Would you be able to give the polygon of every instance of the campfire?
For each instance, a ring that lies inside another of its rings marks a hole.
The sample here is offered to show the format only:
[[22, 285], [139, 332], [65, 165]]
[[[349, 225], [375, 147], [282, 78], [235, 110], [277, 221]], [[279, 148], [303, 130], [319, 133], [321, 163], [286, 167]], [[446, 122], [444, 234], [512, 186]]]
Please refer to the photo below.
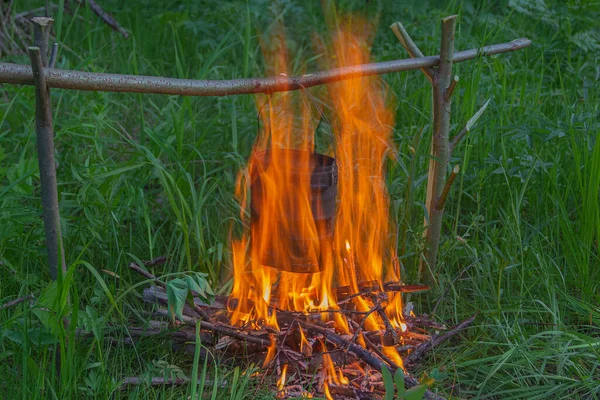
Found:
[[[295, 102], [290, 93], [278, 94], [269, 98], [260, 113], [263, 129], [257, 140], [246, 171], [241, 171], [238, 183], [238, 193], [245, 211], [249, 187], [251, 215], [248, 232], [232, 243], [234, 266], [234, 285], [228, 306], [233, 325], [293, 333], [292, 350], [305, 354], [323, 353], [324, 392], [328, 393], [328, 383], [349, 382], [341, 370], [336, 374], [327, 345], [314, 336], [309, 340], [297, 318], [318, 321], [367, 348], [367, 341], [381, 345], [381, 353], [397, 367], [402, 367], [402, 359], [396, 347], [407, 344], [400, 339], [407, 330], [400, 293], [386, 290], [386, 285], [400, 285], [400, 270], [395, 248], [395, 228], [389, 216], [389, 199], [385, 184], [384, 164], [393, 147], [394, 108], [379, 77], [341, 81], [328, 86], [328, 102], [331, 106], [331, 128], [334, 139], [329, 155], [315, 153], [314, 133], [316, 126], [312, 119], [310, 95], [303, 91], [300, 100]], [[369, 63], [368, 27], [365, 23], [335, 32], [332, 39], [332, 57], [338, 64], [331, 67]], [[279, 35], [275, 64], [279, 69], [287, 65], [284, 42]], [[277, 341], [273, 341], [263, 364], [268, 367], [277, 356]], [[280, 374], [284, 382], [285, 368]]]
[[[410, 304], [403, 304], [402, 293], [427, 291], [427, 285], [403, 285], [397, 251], [396, 227], [390, 215], [390, 199], [386, 188], [384, 164], [394, 150], [392, 139], [395, 111], [385, 84], [377, 77], [363, 77], [329, 84], [319, 103], [307, 90], [256, 97], [261, 127], [246, 168], [239, 173], [236, 193], [241, 205], [242, 233], [232, 236], [233, 286], [230, 296], [217, 296], [210, 303], [200, 295], [183, 307], [178, 319], [185, 325], [202, 328], [204, 346], [210, 346], [221, 361], [239, 364], [240, 360], [260, 366], [260, 374], [273, 376], [273, 388], [281, 398], [323, 395], [329, 399], [340, 397], [361, 398], [380, 398], [386, 393], [385, 374], [403, 371], [406, 387], [413, 387], [419, 384], [404, 368], [418, 360], [425, 352], [472, 322], [472, 318], [443, 334], [446, 327], [424, 316], [416, 317]], [[370, 27], [353, 19], [351, 24], [339, 24], [325, 50], [330, 68], [369, 63]], [[267, 72], [287, 75], [287, 54], [283, 34], [277, 33], [264, 53], [273, 70]], [[153, 314], [173, 318], [174, 312], [159, 306], [170, 306], [168, 292], [162, 286], [145, 290], [145, 300], [160, 304]], [[331, 131], [330, 145], [318, 153], [315, 134], [320, 123]], [[185, 342], [194, 337], [194, 330], [182, 328], [172, 337], [176, 341]], [[438, 398], [423, 385], [419, 387], [427, 398]], [[133, 269], [152, 279], [156, 278], [133, 263]]]

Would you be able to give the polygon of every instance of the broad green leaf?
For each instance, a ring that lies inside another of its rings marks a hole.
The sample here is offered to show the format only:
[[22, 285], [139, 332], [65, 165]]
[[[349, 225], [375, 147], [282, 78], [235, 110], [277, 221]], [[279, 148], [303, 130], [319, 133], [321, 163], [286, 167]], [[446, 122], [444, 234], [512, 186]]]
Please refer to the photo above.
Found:
[[423, 399], [426, 389], [427, 391], [427, 386], [422, 384], [413, 387], [407, 390], [404, 394], [403, 399], [406, 400], [419, 400]]
[[51, 332], [51, 330], [42, 326], [33, 328], [29, 328], [27, 331], [27, 335], [30, 343], [36, 346], [44, 346], [57, 343], [59, 338]]
[[182, 320], [183, 316], [182, 312], [184, 307], [189, 290], [186, 281], [179, 278], [177, 278], [168, 282], [166, 286], [166, 290], [169, 310], [172, 316]]
[[398, 368], [395, 373], [394, 378], [394, 380], [398, 394], [398, 397], [401, 398], [405, 393], [405, 387], [404, 374], [402, 369]]
[[381, 372], [385, 389], [385, 400], [393, 400], [394, 398], [394, 382], [391, 374], [389, 370], [385, 367], [383, 367]]
[[184, 277], [185, 280], [189, 289], [197, 293], [200, 298], [205, 302], [210, 303], [214, 297], [214, 293], [210, 287], [206, 279], [207, 275], [202, 273], [193, 273]]
[[430, 376], [430, 377], [436, 381], [441, 381], [445, 380], [448, 376], [449, 375], [445, 372], [440, 371], [438, 368], [435, 368], [431, 371]]
[[57, 314], [60, 295], [60, 291], [58, 289], [58, 281], [53, 281], [47, 285], [42, 294], [38, 299], [35, 306], [32, 311], [38, 318], [41, 322], [43, 326], [51, 329], [56, 332], [59, 330], [58, 323], [59, 319]]

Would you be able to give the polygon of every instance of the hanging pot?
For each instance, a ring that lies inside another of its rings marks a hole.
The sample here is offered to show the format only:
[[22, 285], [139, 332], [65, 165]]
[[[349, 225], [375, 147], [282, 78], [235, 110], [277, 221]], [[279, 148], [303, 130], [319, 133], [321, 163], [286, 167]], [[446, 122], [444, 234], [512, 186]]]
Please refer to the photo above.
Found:
[[[286, 187], [295, 188], [310, 181], [309, 199], [312, 215], [311, 228], [313, 222], [316, 229], [306, 229], [307, 221], [303, 221], [293, 208], [294, 201], [283, 201], [277, 206], [282, 207], [286, 220], [286, 237], [271, 237], [270, 242], [277, 240], [277, 247], [283, 246], [288, 252], [274, 251], [268, 247], [274, 243], [259, 243], [259, 235], [252, 235], [252, 246], [261, 246], [261, 264], [284, 271], [300, 273], [313, 273], [322, 270], [324, 258], [331, 254], [337, 191], [337, 167], [334, 158], [321, 154], [293, 149], [277, 149], [278, 156], [287, 158], [290, 170], [287, 175], [290, 181]], [[251, 230], [253, 234], [261, 223], [261, 207], [270, 195], [261, 180], [260, 172], [268, 169], [272, 161], [272, 150], [255, 154], [251, 174]], [[294, 193], [284, 194], [292, 199]], [[268, 222], [278, 224], [279, 220]], [[318, 250], [315, 255], [315, 246]]]

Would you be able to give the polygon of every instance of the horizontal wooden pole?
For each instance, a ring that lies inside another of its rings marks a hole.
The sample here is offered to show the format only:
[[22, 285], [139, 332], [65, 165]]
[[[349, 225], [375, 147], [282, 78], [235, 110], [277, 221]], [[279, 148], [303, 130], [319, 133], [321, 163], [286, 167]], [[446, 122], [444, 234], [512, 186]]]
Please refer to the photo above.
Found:
[[[92, 91], [127, 92], [197, 96], [221, 96], [260, 93], [270, 93], [295, 90], [348, 79], [438, 66], [440, 56], [428, 56], [417, 58], [389, 61], [345, 67], [293, 77], [283, 75], [275, 77], [223, 80], [198, 80], [145, 76], [96, 73], [44, 68], [44, 74], [48, 88], [53, 88]], [[532, 43], [529, 39], [523, 38], [506, 43], [497, 44], [455, 53], [453, 62], [460, 62], [482, 57], [514, 51], [527, 47]], [[0, 83], [34, 85], [31, 67], [17, 64], [0, 63]]]

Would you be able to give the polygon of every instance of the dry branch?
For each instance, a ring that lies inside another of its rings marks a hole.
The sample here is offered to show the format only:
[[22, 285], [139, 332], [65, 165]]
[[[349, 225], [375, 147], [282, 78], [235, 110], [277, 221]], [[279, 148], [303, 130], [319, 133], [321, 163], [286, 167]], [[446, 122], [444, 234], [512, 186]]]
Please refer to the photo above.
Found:
[[29, 52], [36, 84], [36, 132], [38, 161], [40, 172], [42, 203], [46, 243], [52, 280], [57, 278], [59, 265], [64, 274], [66, 267], [61, 235], [56, 172], [55, 168], [52, 117], [49, 92], [46, 83], [40, 48], [36, 47], [30, 47]]
[[460, 170], [459, 165], [455, 165], [447, 181], [441, 194], [436, 203], [436, 209], [439, 211], [443, 211], [448, 194], [453, 183]]
[[454, 150], [463, 139], [470, 131], [472, 127], [477, 121], [481, 116], [487, 108], [491, 100], [492, 99], [488, 99], [484, 104], [467, 122], [461, 130], [452, 140], [450, 144], [450, 148], [451, 152]]
[[[294, 77], [280, 76], [276, 77], [228, 80], [194, 80], [157, 77], [94, 73], [66, 70], [46, 69], [45, 73], [48, 86], [54, 88], [93, 91], [106, 91], [201, 96], [220, 96], [259, 93], [269, 93], [296, 90], [353, 78], [432, 67], [439, 64], [440, 56], [430, 56], [420, 58], [391, 61], [345, 67]], [[507, 43], [497, 44], [455, 53], [453, 62], [461, 62], [481, 57], [509, 52], [528, 47], [531, 43], [529, 39], [523, 38]], [[31, 69], [27, 66], [5, 63], [0, 63], [0, 83], [34, 85]]]
[[90, 8], [93, 12], [97, 15], [108, 25], [114, 30], [120, 33], [125, 38], [130, 37], [126, 30], [122, 28], [120, 24], [117, 22], [115, 18], [106, 12], [97, 4], [95, 0], [87, 0]]
[[472, 324], [478, 314], [475, 314], [470, 317], [459, 324], [442, 335], [432, 337], [430, 341], [425, 342], [419, 346], [414, 349], [414, 351], [404, 358], [405, 364], [414, 364], [418, 360], [422, 359], [423, 355], [436, 346], [447, 340], [451, 338]]
[[419, 278], [423, 277], [423, 271], [427, 271], [425, 275], [425, 282], [432, 282], [439, 248], [443, 212], [437, 209], [437, 202], [445, 184], [446, 169], [450, 156], [449, 136], [451, 104], [452, 99], [446, 97], [447, 90], [451, 85], [452, 69], [454, 57], [455, 28], [456, 16], [451, 16], [442, 19], [441, 27], [442, 31], [439, 66], [436, 72], [436, 78], [432, 83], [432, 113], [433, 127], [431, 149], [431, 157], [429, 167], [426, 200], [427, 217], [424, 222], [425, 228], [424, 235], [426, 242], [426, 264], [422, 262], [419, 269]]
[[[213, 323], [205, 321], [199, 321], [201, 328], [223, 335], [231, 337], [245, 342], [258, 344], [266, 348], [270, 345], [270, 341], [259, 337], [243, 333], [232, 327], [225, 326], [221, 324]], [[168, 310], [160, 308], [154, 311], [156, 315], [171, 319], [173, 318], [171, 314]], [[187, 325], [195, 327], [197, 322], [194, 318], [184, 315], [182, 321]]]
[[29, 295], [18, 298], [8, 302], [0, 306], [0, 310], [4, 310], [15, 306], [28, 300], [33, 299], [34, 299], [33, 295], [29, 294]]
[[166, 386], [183, 385], [189, 383], [188, 379], [178, 378], [174, 379], [161, 377], [152, 377], [149, 382], [148, 378], [131, 377], [125, 377], [120, 387], [121, 390], [126, 390], [130, 386], [144, 385], [148, 384], [151, 386]]
[[[396, 22], [390, 27], [396, 36], [411, 58], [418, 58], [425, 56], [414, 42], [404, 27], [402, 23]], [[422, 71], [431, 83], [434, 80], [436, 73], [434, 69], [430, 67], [426, 68], [421, 68]]]

